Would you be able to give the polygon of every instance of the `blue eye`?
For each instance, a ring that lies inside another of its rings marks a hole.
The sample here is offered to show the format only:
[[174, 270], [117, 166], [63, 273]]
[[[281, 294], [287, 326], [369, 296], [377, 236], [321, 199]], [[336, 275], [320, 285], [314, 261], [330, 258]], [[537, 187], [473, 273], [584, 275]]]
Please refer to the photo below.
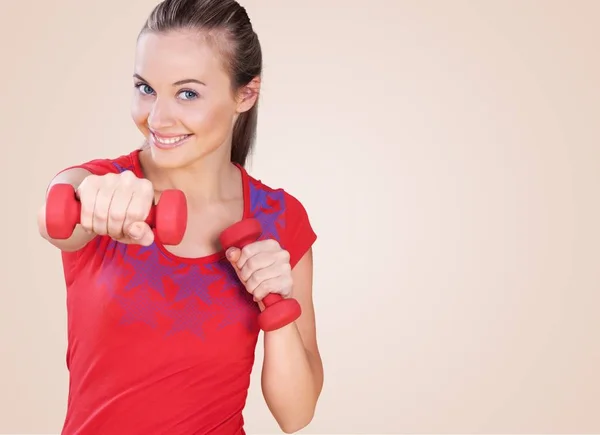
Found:
[[198, 94], [196, 92], [189, 90], [185, 90], [181, 92], [180, 92], [179, 96], [180, 95], [182, 99], [187, 100], [192, 100], [198, 98]]
[[142, 93], [148, 95], [150, 95], [154, 93], [154, 91], [149, 85], [142, 83], [138, 83], [137, 85], [136, 83], [136, 88]]

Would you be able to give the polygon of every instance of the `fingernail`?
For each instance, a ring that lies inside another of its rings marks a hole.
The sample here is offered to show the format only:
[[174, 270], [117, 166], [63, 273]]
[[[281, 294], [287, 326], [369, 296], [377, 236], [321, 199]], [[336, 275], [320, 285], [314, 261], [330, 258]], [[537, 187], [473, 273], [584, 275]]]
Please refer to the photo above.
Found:
[[233, 253], [235, 249], [234, 247], [231, 247], [226, 250], [226, 254], [227, 258], [229, 258], [230, 259], [233, 254]]

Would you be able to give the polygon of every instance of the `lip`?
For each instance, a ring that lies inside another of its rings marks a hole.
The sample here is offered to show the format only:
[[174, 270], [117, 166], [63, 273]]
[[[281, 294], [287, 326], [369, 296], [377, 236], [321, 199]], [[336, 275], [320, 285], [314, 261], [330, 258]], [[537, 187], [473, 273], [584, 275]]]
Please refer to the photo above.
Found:
[[167, 139], [181, 136], [190, 135], [187, 133], [171, 134], [167, 134], [159, 133], [159, 132], [152, 129], [148, 130], [154, 135], [160, 138], [164, 138]]
[[[178, 147], [184, 144], [193, 134], [186, 134], [170, 135], [158, 134], [152, 131], [151, 130], [150, 136], [152, 143], [156, 148], [164, 150], [170, 150]], [[170, 144], [161, 143], [158, 139], [170, 139], [174, 138], [184, 136], [184, 138], [174, 143]]]

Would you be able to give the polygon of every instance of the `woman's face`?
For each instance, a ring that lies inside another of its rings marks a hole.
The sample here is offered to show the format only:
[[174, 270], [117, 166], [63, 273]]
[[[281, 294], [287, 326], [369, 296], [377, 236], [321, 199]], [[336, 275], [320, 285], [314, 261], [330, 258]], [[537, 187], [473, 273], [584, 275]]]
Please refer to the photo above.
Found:
[[155, 164], [166, 169], [186, 166], [212, 153], [229, 157], [232, 128], [238, 113], [249, 109], [252, 104], [247, 101], [237, 101], [232, 91], [230, 79], [218, 53], [200, 36], [182, 32], [171, 32], [166, 34], [146, 33], [140, 36], [136, 50], [134, 74], [134, 92], [131, 110], [133, 119], [148, 141]]

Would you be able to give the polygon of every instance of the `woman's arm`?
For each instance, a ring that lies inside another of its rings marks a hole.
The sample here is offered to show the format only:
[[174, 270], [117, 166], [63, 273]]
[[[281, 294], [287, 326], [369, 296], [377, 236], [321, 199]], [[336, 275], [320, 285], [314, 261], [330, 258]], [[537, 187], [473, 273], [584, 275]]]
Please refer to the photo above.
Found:
[[[47, 232], [45, 218], [46, 212], [46, 204], [44, 201], [44, 205], [39, 209], [37, 217], [38, 229], [41, 236], [59, 249], [67, 252], [76, 251], [84, 247], [88, 242], [94, 238], [94, 234], [90, 234], [86, 232], [78, 225], [70, 238], [63, 240], [51, 239]], [[72, 185], [76, 188], [80, 185], [87, 176], [91, 175], [91, 172], [81, 168], [74, 168], [63, 171], [53, 179], [48, 187], [48, 191], [53, 185], [63, 183]]]
[[302, 258], [292, 270], [293, 286], [293, 296], [302, 306], [302, 314], [297, 321], [278, 330], [264, 333], [264, 357], [261, 386], [266, 403], [281, 429], [286, 433], [292, 433], [300, 430], [309, 424], [312, 420], [323, 385], [323, 366], [317, 343], [314, 307], [312, 293], [313, 269], [312, 248]]

